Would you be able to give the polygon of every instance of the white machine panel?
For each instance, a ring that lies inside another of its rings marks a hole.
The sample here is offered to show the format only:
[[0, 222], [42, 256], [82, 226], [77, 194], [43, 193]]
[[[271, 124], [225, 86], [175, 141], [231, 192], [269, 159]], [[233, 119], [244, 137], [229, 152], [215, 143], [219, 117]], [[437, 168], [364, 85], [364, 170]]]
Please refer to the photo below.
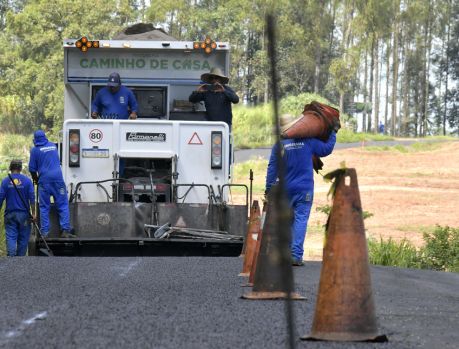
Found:
[[[64, 178], [69, 189], [74, 188], [78, 182], [98, 181], [113, 178], [113, 172], [119, 168], [117, 158], [170, 159], [177, 155], [177, 171], [179, 175], [176, 184], [201, 184], [212, 185], [216, 191], [218, 185], [228, 184], [229, 165], [229, 128], [225, 123], [217, 122], [177, 121], [159, 120], [68, 120], [64, 123], [63, 138], [63, 154], [62, 163]], [[100, 202], [107, 201], [107, 191], [111, 196], [112, 191], [111, 182], [102, 184], [106, 191], [95, 185], [84, 185], [79, 193], [82, 201], [89, 202]], [[211, 169], [211, 135], [212, 131], [222, 131], [222, 169]], [[79, 167], [69, 167], [69, 130], [80, 130], [80, 162]], [[195, 187], [190, 190], [185, 198], [187, 203], [208, 203], [208, 191], [203, 187]], [[178, 197], [183, 196], [189, 188], [179, 186]]]

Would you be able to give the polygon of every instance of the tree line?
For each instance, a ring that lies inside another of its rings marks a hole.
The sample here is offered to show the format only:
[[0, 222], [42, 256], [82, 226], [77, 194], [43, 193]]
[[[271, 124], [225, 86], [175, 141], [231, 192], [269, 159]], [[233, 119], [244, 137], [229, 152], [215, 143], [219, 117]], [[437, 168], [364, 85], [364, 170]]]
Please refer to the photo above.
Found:
[[231, 84], [249, 105], [269, 102], [271, 98], [269, 70], [266, 48], [265, 17], [268, 9], [276, 15], [278, 32], [278, 63], [280, 95], [284, 97], [307, 92], [319, 94], [339, 106], [340, 110], [357, 118], [361, 129], [368, 132], [377, 132], [378, 123], [384, 123], [386, 132], [399, 136], [459, 133], [459, 0], [172, 0], [151, 1], [139, 0], [92, 0], [0, 0], [0, 122], [3, 132], [27, 133], [37, 127], [59, 130], [63, 115], [63, 39], [86, 35], [93, 39], [109, 39], [129, 25], [140, 22], [150, 23], [180, 40], [201, 40], [207, 35], [218, 41], [228, 41], [231, 45]]

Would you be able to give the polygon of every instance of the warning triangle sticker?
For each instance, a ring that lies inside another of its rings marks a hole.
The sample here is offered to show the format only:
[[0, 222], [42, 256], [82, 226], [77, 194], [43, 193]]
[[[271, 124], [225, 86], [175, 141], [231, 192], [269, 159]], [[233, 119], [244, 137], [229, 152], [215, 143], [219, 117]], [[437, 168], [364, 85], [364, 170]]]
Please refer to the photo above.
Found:
[[194, 132], [188, 143], [188, 144], [195, 145], [201, 145], [203, 144], [199, 136], [198, 136], [197, 132]]
[[182, 216], [181, 215], [175, 224], [176, 228], [177, 227], [185, 228], [187, 226]]

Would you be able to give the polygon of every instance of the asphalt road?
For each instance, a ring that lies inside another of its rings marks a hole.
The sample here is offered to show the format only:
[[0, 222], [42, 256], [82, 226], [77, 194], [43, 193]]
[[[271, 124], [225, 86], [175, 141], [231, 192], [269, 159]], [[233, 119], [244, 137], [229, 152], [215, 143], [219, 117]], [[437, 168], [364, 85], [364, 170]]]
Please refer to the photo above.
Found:
[[[247, 301], [239, 297], [249, 289], [240, 287], [244, 279], [237, 276], [241, 269], [242, 260], [238, 258], [170, 257], [144, 258], [93, 258], [25, 257], [0, 259], [0, 348], [233, 348], [287, 348], [284, 302], [280, 301]], [[380, 267], [372, 267], [373, 288], [380, 333], [388, 335], [391, 342], [382, 344], [364, 343], [297, 342], [297, 348], [457, 348], [459, 341], [459, 274]], [[311, 327], [321, 263], [309, 261], [305, 267], [295, 268], [296, 290], [310, 300], [295, 302], [295, 327], [296, 337], [307, 334]]]
[[[366, 146], [393, 146], [401, 144], [406, 146], [418, 142], [424, 142], [427, 140], [396, 140], [392, 141], [372, 141], [349, 143], [336, 143], [334, 150], [335, 149], [345, 149]], [[260, 158], [265, 159], [269, 159], [271, 148], [257, 148], [255, 149], [241, 149], [235, 150], [234, 155], [235, 159], [235, 163], [245, 162], [251, 159], [256, 159]]]

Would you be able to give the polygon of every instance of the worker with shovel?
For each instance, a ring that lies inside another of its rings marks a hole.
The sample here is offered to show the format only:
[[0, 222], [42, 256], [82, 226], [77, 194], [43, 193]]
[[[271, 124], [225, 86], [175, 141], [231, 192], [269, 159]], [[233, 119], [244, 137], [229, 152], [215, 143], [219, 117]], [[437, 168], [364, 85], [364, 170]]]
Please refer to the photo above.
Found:
[[5, 224], [7, 256], [24, 256], [26, 255], [29, 238], [31, 230], [30, 207], [33, 207], [35, 200], [34, 189], [32, 181], [26, 176], [21, 174], [22, 168], [22, 160], [12, 160], [9, 167], [11, 175], [3, 179], [0, 188], [0, 209], [5, 199], [6, 205], [4, 219]]
[[71, 238], [75, 237], [70, 226], [70, 216], [67, 192], [60, 165], [59, 157], [56, 145], [48, 140], [43, 130], [37, 130], [34, 134], [34, 146], [31, 150], [29, 165], [29, 170], [35, 183], [38, 183], [39, 204], [40, 212], [41, 232], [44, 238], [48, 236], [50, 229], [49, 215], [50, 209], [50, 198], [53, 197], [59, 217], [59, 221], [61, 230], [60, 238]]

